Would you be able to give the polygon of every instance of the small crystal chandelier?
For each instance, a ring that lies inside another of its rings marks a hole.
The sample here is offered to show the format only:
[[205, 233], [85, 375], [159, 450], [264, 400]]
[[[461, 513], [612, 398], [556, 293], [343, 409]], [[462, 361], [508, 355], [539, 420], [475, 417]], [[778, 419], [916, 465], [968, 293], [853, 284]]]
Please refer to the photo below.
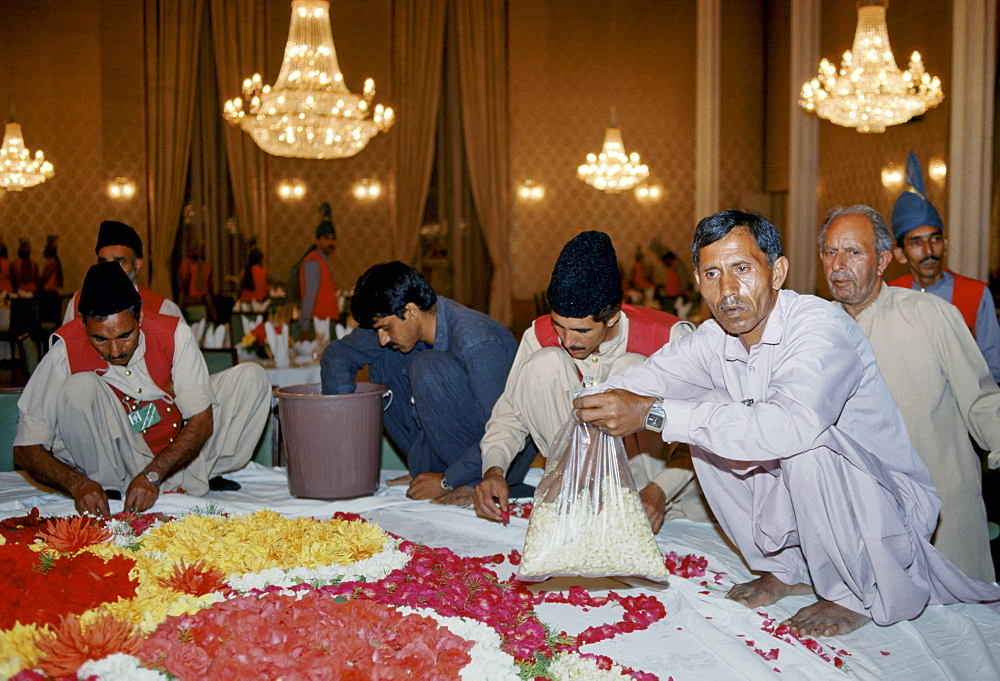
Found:
[[648, 166], [640, 164], [639, 155], [635, 152], [625, 155], [621, 132], [618, 127], [615, 113], [612, 109], [611, 126], [606, 129], [602, 151], [598, 154], [587, 154], [587, 163], [579, 166], [577, 177], [597, 189], [612, 193], [616, 193], [633, 188], [649, 175]]
[[907, 71], [901, 72], [897, 66], [890, 47], [885, 17], [886, 11], [885, 0], [859, 0], [857, 28], [852, 50], [845, 53], [839, 72], [825, 57], [820, 63], [817, 77], [802, 86], [799, 105], [838, 125], [855, 128], [860, 132], [883, 132], [887, 126], [903, 123], [940, 103], [944, 97], [939, 79], [926, 73], [918, 51], [913, 53]]
[[25, 147], [20, 125], [12, 120], [6, 124], [2, 146], [0, 150], [0, 187], [10, 191], [17, 191], [40, 184], [53, 176], [54, 172], [52, 164], [44, 159], [44, 153], [39, 149], [33, 158]]
[[224, 116], [230, 123], [242, 127], [266, 153], [278, 156], [318, 159], [351, 157], [362, 150], [373, 136], [390, 128], [393, 122], [393, 110], [377, 104], [369, 121], [370, 105], [375, 93], [372, 79], [366, 80], [362, 96], [353, 94], [346, 88], [338, 63], [332, 36], [328, 0], [291, 0], [292, 12], [288, 39], [280, 72], [274, 86], [263, 85], [260, 73], [244, 81], [242, 90], [249, 109], [244, 112], [242, 99], [236, 98], [225, 103]]

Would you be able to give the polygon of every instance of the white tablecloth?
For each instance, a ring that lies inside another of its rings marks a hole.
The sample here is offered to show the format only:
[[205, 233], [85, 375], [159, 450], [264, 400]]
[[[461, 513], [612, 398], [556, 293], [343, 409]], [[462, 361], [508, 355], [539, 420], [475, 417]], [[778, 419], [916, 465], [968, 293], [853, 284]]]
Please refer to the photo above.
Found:
[[[762, 631], [765, 617], [723, 597], [724, 590], [705, 591], [698, 581], [673, 577], [666, 589], [611, 580], [585, 583], [594, 589], [609, 588], [624, 594], [639, 591], [656, 595], [665, 605], [668, 616], [648, 629], [583, 647], [583, 651], [608, 655], [620, 663], [658, 675], [660, 679], [721, 681], [734, 680], [818, 680], [927, 681], [947, 678], [956, 681], [1000, 679], [1000, 617], [984, 605], [930, 606], [919, 619], [882, 628], [870, 623], [849, 635], [821, 640], [823, 651], [845, 661], [843, 670], [796, 642], [788, 644]], [[522, 549], [527, 520], [513, 518], [507, 527], [476, 518], [472, 509], [442, 506], [405, 499], [404, 488], [382, 486], [375, 496], [336, 502], [294, 498], [289, 495], [284, 469], [253, 465], [229, 476], [243, 484], [239, 492], [210, 492], [204, 499], [176, 494], [163, 495], [152, 510], [175, 514], [211, 501], [230, 511], [246, 512], [268, 507], [290, 516], [330, 517], [336, 511], [353, 511], [405, 538], [435, 546], [445, 546], [462, 555], [482, 556]], [[680, 520], [666, 523], [656, 539], [661, 551], [706, 556], [709, 569], [726, 573], [723, 588], [732, 580], [746, 581], [751, 575], [714, 526]], [[0, 473], [0, 517], [22, 515], [36, 505], [44, 516], [74, 514], [70, 499], [34, 486], [17, 473]], [[605, 606], [586, 612], [568, 605], [544, 604], [538, 610], [541, 619], [572, 635], [592, 625], [618, 620], [617, 606]], [[812, 600], [807, 596], [794, 596], [763, 610], [770, 618], [784, 619]], [[541, 587], [551, 591], [572, 584], [572, 580], [544, 581]], [[753, 650], [778, 651], [778, 659], [766, 660]], [[506, 562], [496, 568], [501, 577], [507, 577], [512, 569]], [[112, 512], [121, 510], [122, 502], [111, 501]]]

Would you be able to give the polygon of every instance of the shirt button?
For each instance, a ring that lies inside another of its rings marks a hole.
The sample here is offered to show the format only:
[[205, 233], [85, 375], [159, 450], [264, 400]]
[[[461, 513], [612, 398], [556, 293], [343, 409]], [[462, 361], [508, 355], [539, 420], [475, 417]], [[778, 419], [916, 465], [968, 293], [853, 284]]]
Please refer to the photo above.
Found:
[[141, 394], [142, 390], [143, 389], [139, 388], [137, 389], [137, 393]]
[[171, 407], [167, 406], [169, 407], [166, 407], [166, 411], [167, 413], [171, 412]]
[[131, 371], [130, 370], [126, 370], [125, 373], [126, 376], [130, 376], [131, 375]]
[[755, 373], [756, 369], [756, 367], [754, 366], [750, 366], [749, 368], [749, 372], [754, 373]]

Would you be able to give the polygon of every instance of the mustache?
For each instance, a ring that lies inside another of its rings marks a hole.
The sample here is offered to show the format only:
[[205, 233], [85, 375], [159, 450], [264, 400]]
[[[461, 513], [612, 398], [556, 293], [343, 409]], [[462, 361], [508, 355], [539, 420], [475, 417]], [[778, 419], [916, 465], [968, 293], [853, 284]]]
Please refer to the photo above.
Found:
[[720, 312], [730, 307], [746, 307], [746, 303], [742, 299], [735, 295], [725, 296], [718, 304], [717, 308]]
[[938, 262], [941, 260], [940, 258], [932, 255], [929, 255], [920, 261], [920, 264], [928, 264]]
[[830, 275], [830, 282], [853, 282], [854, 278], [850, 274], [843, 272], [835, 272]]

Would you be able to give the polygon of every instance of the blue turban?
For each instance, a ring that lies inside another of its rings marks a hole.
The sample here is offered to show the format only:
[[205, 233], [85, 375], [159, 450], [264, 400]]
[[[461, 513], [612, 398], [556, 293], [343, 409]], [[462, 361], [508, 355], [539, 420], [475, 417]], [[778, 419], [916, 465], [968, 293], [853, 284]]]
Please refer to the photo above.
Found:
[[553, 312], [563, 317], [582, 319], [598, 314], [610, 306], [620, 305], [623, 298], [622, 282], [615, 251], [609, 235], [598, 231], [587, 231], [579, 234], [566, 244], [558, 257], [547, 291], [547, 300]]
[[906, 174], [906, 181], [909, 187], [895, 202], [892, 217], [892, 225], [894, 237], [898, 241], [911, 231], [922, 226], [937, 227], [943, 231], [944, 226], [937, 210], [927, 199], [921, 166], [914, 151], [911, 150], [908, 158]]

